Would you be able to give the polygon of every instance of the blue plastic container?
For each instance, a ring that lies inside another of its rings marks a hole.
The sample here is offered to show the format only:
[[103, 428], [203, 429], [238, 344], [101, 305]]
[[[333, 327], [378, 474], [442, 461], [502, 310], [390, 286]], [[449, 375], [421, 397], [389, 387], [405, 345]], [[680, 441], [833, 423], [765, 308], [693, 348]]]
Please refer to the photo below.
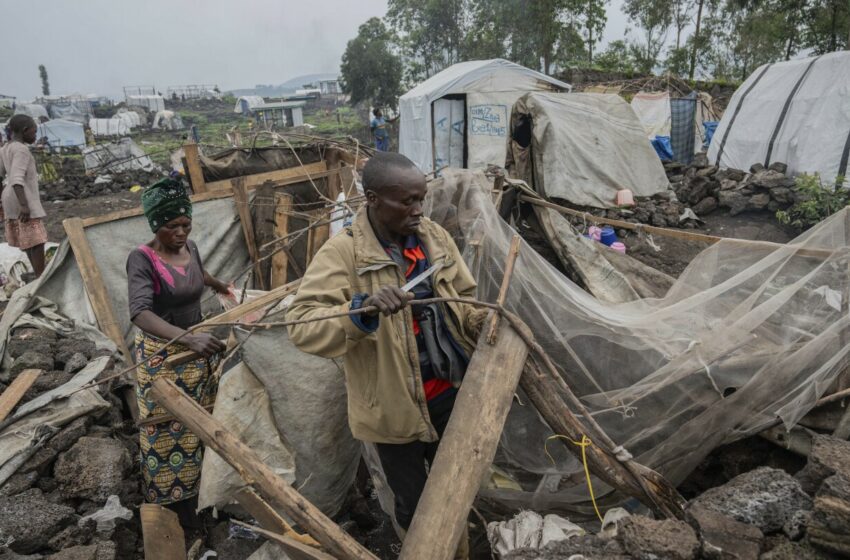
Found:
[[618, 241], [618, 239], [614, 230], [612, 226], [604, 226], [601, 232], [601, 236], [600, 240], [604, 245], [609, 246]]

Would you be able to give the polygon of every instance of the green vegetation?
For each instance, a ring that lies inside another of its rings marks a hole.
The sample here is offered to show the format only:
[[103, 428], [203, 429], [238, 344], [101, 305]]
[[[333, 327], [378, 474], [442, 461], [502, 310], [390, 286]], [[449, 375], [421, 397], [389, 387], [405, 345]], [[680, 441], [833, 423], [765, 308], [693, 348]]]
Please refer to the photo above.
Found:
[[402, 63], [400, 57], [392, 52], [394, 36], [379, 18], [371, 18], [359, 28], [357, 37], [349, 41], [342, 57], [341, 72], [341, 84], [344, 92], [350, 95], [351, 103], [355, 105], [363, 103], [395, 108], [397, 99], [401, 94]]
[[[803, 174], [797, 177], [794, 189], [799, 200], [785, 211], [777, 211], [776, 216], [779, 222], [793, 227], [799, 230], [805, 230], [821, 221], [846, 206], [850, 201], [850, 192], [846, 189], [823, 184], [818, 174], [810, 175]], [[843, 184], [843, 178], [839, 178], [838, 184]]]

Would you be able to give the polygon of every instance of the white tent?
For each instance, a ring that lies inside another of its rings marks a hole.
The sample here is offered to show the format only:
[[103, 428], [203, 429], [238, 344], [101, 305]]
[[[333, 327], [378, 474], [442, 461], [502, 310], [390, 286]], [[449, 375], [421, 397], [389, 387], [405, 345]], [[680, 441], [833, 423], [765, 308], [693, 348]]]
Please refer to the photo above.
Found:
[[157, 112], [165, 109], [164, 98], [158, 95], [129, 95], [126, 97], [128, 106], [137, 106], [142, 107], [151, 112]]
[[85, 134], [83, 125], [78, 122], [60, 119], [54, 119], [38, 125], [38, 129], [37, 134], [38, 138], [46, 138], [49, 144], [53, 147], [65, 147], [86, 146], [86, 141]]
[[112, 117], [119, 119], [125, 123], [130, 130], [141, 125], [141, 117], [134, 111], [120, 110]]
[[119, 118], [99, 119], [93, 118], [89, 120], [89, 126], [96, 137], [109, 136], [124, 136], [130, 134], [130, 129], [125, 121]]
[[635, 197], [649, 197], [670, 189], [663, 165], [646, 139], [643, 127], [631, 107], [618, 95], [611, 94], [534, 92], [523, 96], [514, 104], [510, 121], [511, 151], [507, 167], [513, 176], [525, 179], [543, 196], [562, 199], [578, 205], [604, 208], [614, 206], [617, 190], [630, 189]]
[[253, 108], [261, 106], [265, 104], [263, 97], [259, 96], [240, 96], [237, 100], [234, 110], [234, 113], [241, 113], [245, 115], [249, 114]]
[[179, 130], [183, 129], [184, 127], [182, 120], [179, 114], [169, 110], [157, 112], [152, 123], [152, 129]]
[[819, 173], [824, 180], [831, 182], [838, 176], [846, 176], [850, 141], [850, 113], [847, 102], [850, 85], [850, 52], [842, 51], [811, 58], [762, 65], [735, 92], [713, 137], [708, 154], [709, 161], [724, 167], [746, 170], [756, 163], [768, 165], [774, 162], [786, 163], [790, 173]]
[[399, 151], [408, 157], [426, 172], [446, 166], [476, 168], [489, 164], [504, 165], [507, 148], [508, 120], [513, 103], [524, 94], [533, 91], [571, 91], [571, 86], [540, 73], [502, 59], [457, 63], [435, 75], [403, 95], [400, 100], [400, 118]]

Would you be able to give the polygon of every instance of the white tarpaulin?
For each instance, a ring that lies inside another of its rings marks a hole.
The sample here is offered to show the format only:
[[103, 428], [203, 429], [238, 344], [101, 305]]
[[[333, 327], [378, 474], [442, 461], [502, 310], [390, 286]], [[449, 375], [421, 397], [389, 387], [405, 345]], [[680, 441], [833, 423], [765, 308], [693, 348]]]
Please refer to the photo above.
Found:
[[53, 147], [67, 147], [86, 146], [86, 141], [84, 127], [78, 122], [59, 119], [52, 120], [39, 124], [37, 135], [39, 139], [46, 138], [49, 144]]
[[127, 171], [134, 170], [154, 171], [156, 166], [146, 152], [141, 148], [130, 138], [123, 138], [116, 142], [83, 148], [83, 154], [86, 171], [94, 171], [98, 173]]
[[36, 120], [36, 122], [40, 122], [40, 119], [49, 119], [48, 112], [44, 106], [37, 104], [17, 104], [15, 111], [15, 114], [24, 114], [29, 116]]
[[234, 113], [248, 114], [253, 108], [261, 106], [265, 104], [264, 98], [260, 96], [242, 96], [237, 99], [234, 110]]
[[440, 99], [435, 101], [433, 111], [436, 164], [437, 168], [447, 167], [456, 167], [460, 168], [464, 166], [464, 132], [466, 128], [465, 119], [465, 108], [463, 100], [453, 99]]
[[134, 111], [120, 111], [115, 114], [113, 118], [116, 118], [124, 122], [130, 130], [141, 125], [141, 119], [138, 113]]
[[670, 97], [668, 92], [649, 93], [647, 92], [639, 92], [633, 98], [631, 102], [631, 106], [646, 131], [648, 137], [653, 138], [657, 135], [670, 136], [671, 130], [671, 120]]
[[130, 134], [130, 129], [125, 121], [120, 118], [101, 119], [97, 118], [89, 119], [89, 126], [96, 137], [111, 136], [124, 136]]
[[850, 52], [842, 51], [811, 58], [767, 64], [757, 69], [735, 92], [714, 135], [708, 153], [709, 161], [722, 167], [746, 170], [756, 163], [767, 165], [774, 162], [787, 163], [789, 173], [819, 173], [825, 181], [833, 182], [838, 175], [846, 176], [850, 141], [850, 112], [847, 108], [848, 92], [850, 88]]
[[[649, 197], [670, 189], [663, 166], [646, 137], [646, 133], [631, 107], [619, 95], [575, 93], [530, 93], [517, 100], [511, 118], [511, 153], [507, 166], [514, 176], [526, 180], [540, 195], [566, 200], [573, 204], [603, 208], [614, 206], [617, 190], [630, 189], [634, 196]], [[532, 157], [529, 162], [529, 149]]]
[[[480, 61], [472, 61], [456, 64], [437, 74], [415, 87], [400, 98], [399, 109], [400, 118], [399, 151], [413, 161], [425, 172], [433, 171], [435, 155], [433, 144], [434, 120], [432, 116], [432, 105], [438, 100], [450, 95], [487, 94], [486, 98], [480, 98], [475, 102], [467, 98], [466, 103], [470, 121], [467, 125], [468, 135], [468, 168], [484, 162], [504, 165], [506, 138], [498, 134], [499, 123], [491, 120], [499, 116], [498, 110], [495, 114], [483, 107], [504, 105], [506, 109], [505, 119], [512, 102], [524, 93], [532, 91], [570, 91], [571, 87], [567, 84], [514, 63], [501, 59]], [[472, 105], [480, 106], [475, 115], [469, 112]], [[477, 134], [472, 131], [473, 117], [477, 127]]]
[[126, 97], [128, 106], [136, 106], [145, 108], [150, 112], [157, 112], [165, 109], [164, 100], [162, 96], [156, 95], [130, 95]]

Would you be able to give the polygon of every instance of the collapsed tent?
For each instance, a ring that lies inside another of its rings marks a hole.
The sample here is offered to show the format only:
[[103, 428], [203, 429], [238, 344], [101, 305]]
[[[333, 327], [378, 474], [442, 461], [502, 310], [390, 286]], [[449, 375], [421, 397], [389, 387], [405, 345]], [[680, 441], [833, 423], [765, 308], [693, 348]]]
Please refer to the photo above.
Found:
[[62, 101], [52, 102], [48, 105], [48, 110], [49, 114], [52, 119], [62, 119], [77, 122], [81, 124], [86, 124], [91, 113], [91, 108], [89, 102], [82, 100], [66, 100]]
[[183, 122], [179, 114], [169, 110], [164, 110], [156, 113], [151, 127], [154, 129], [175, 130], [180, 130], [184, 128]]
[[504, 166], [507, 144], [508, 120], [511, 106], [523, 94], [533, 91], [570, 91], [570, 85], [501, 58], [481, 61], [472, 61], [456, 64], [431, 77], [402, 96], [399, 102], [400, 125], [399, 136], [399, 152], [411, 159], [424, 173], [447, 166], [462, 168], [485, 167], [489, 164]]
[[242, 96], [237, 99], [233, 113], [240, 113], [243, 115], [249, 115], [254, 108], [264, 105], [265, 102], [262, 96]]
[[663, 166], [647, 140], [643, 128], [628, 103], [617, 95], [574, 93], [528, 93], [515, 103], [511, 114], [510, 129], [510, 150], [506, 167], [515, 177], [523, 179], [544, 197], [558, 198], [580, 206], [614, 207], [617, 190], [630, 189], [634, 196], [647, 197], [670, 190]]
[[62, 119], [58, 119], [45, 122], [38, 125], [37, 137], [40, 139], [45, 138], [51, 147], [81, 147], [86, 145], [85, 131], [83, 125], [78, 122], [70, 121]]
[[774, 162], [786, 163], [791, 174], [818, 173], [827, 183], [846, 176], [850, 151], [850, 113], [846, 109], [847, 92], [850, 82], [850, 52], [841, 51], [810, 58], [767, 64], [760, 67], [736, 90], [715, 133], [708, 153], [709, 161], [722, 167], [746, 170], [757, 163], [767, 166]]
[[87, 147], [83, 150], [83, 154], [86, 171], [101, 173], [140, 170], [151, 172], [156, 170], [156, 166], [148, 155], [131, 138], [124, 138], [116, 142]]
[[114, 117], [109, 119], [93, 118], [89, 120], [89, 126], [93, 133], [96, 137], [109, 136], [124, 136], [130, 134], [130, 128], [125, 120], [121, 118]]

